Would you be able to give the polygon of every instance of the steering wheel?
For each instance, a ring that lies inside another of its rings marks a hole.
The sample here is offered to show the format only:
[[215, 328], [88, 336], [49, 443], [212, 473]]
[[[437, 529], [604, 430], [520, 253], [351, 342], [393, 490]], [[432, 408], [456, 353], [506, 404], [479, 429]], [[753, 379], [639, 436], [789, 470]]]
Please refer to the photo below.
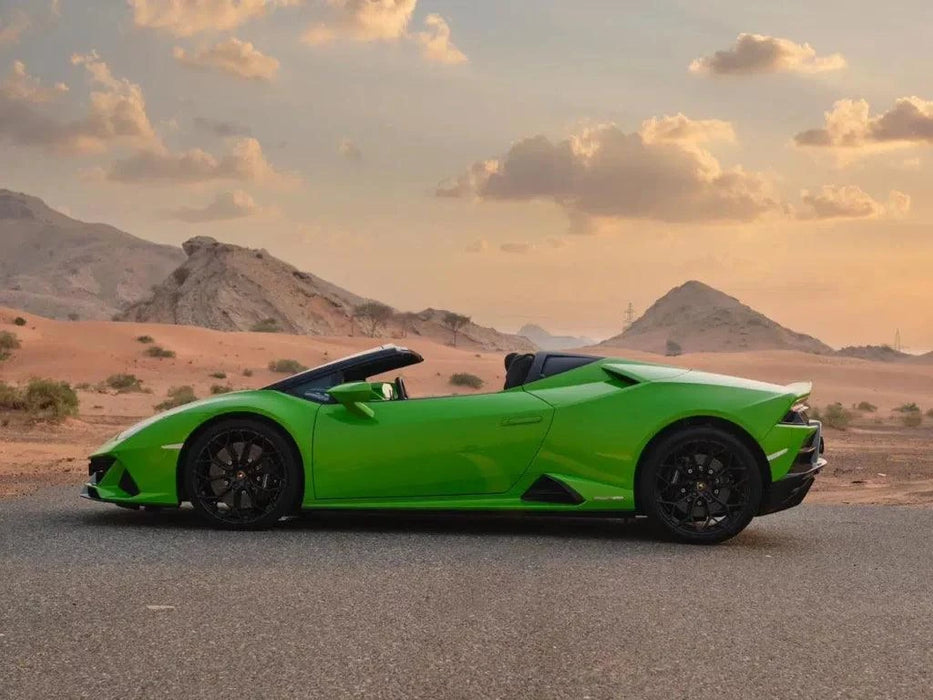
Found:
[[404, 400], [409, 398], [407, 390], [404, 381], [401, 376], [398, 376], [394, 382], [397, 396], [397, 400]]

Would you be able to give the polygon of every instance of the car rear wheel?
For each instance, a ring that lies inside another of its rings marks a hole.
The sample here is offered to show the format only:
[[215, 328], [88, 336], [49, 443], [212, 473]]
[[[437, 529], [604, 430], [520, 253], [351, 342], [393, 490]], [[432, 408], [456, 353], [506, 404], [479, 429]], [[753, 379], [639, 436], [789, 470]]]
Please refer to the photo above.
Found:
[[294, 511], [299, 505], [302, 473], [291, 444], [279, 431], [260, 421], [246, 418], [225, 420], [212, 425], [193, 442], [188, 450], [184, 473], [186, 492], [195, 510], [214, 525], [231, 529], [257, 529], [270, 526], [283, 516]]
[[727, 431], [709, 425], [684, 428], [665, 437], [650, 450], [640, 471], [638, 496], [640, 508], [665, 534], [681, 542], [707, 544], [721, 542], [736, 535], [746, 527], [759, 509], [762, 496], [762, 476], [755, 457], [743, 442]]

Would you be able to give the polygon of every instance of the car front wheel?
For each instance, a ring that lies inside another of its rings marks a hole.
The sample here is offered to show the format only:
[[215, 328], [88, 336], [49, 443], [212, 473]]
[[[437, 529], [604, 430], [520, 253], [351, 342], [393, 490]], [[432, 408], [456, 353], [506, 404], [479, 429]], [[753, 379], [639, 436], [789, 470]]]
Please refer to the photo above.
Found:
[[711, 426], [694, 426], [667, 435], [649, 451], [640, 471], [638, 496], [640, 508], [664, 533], [681, 542], [704, 544], [721, 542], [736, 535], [744, 529], [758, 511], [762, 496], [762, 476], [754, 455], [743, 442], [727, 431]]
[[256, 529], [271, 526], [283, 516], [295, 510], [299, 504], [302, 474], [292, 446], [281, 432], [258, 420], [236, 418], [217, 422], [199, 435], [186, 451], [187, 455], [184, 473], [186, 492], [195, 510], [212, 524], [229, 529]]

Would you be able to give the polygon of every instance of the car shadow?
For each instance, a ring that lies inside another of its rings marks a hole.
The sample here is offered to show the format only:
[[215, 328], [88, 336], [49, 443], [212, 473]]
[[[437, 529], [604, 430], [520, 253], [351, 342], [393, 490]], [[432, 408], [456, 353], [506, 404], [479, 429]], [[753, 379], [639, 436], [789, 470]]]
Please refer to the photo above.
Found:
[[[523, 513], [469, 513], [436, 511], [424, 512], [372, 511], [309, 511], [282, 520], [273, 527], [272, 531], [301, 533], [306, 532], [386, 534], [412, 535], [417, 534], [459, 537], [496, 536], [520, 536], [586, 540], [623, 540], [681, 546], [665, 538], [645, 518]], [[88, 526], [111, 528], [132, 528], [138, 530], [181, 530], [213, 532], [218, 531], [203, 521], [189, 506], [154, 511], [115, 510], [85, 513], [81, 520]], [[779, 548], [794, 541], [792, 537], [754, 529], [754, 520], [751, 527], [736, 537], [720, 546], [766, 549]]]

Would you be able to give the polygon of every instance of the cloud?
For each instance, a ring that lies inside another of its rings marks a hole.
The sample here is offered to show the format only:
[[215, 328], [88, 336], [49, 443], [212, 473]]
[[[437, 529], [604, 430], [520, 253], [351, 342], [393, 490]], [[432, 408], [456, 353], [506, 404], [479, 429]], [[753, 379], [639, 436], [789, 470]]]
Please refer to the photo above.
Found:
[[891, 109], [879, 115], [871, 116], [869, 103], [865, 100], [846, 99], [835, 102], [832, 110], [825, 113], [825, 124], [823, 128], [810, 129], [797, 134], [794, 138], [796, 145], [804, 147], [847, 149], [853, 151], [869, 151], [914, 144], [933, 144], [933, 102], [914, 96], [897, 99]]
[[276, 171], [266, 160], [259, 142], [253, 138], [235, 138], [230, 141], [231, 147], [226, 155], [219, 158], [201, 149], [192, 149], [178, 153], [162, 150], [141, 151], [132, 156], [115, 162], [106, 173], [107, 179], [124, 183], [147, 182], [177, 183], [186, 184], [219, 180], [260, 181], [278, 181], [287, 177]]
[[133, 12], [134, 23], [137, 27], [161, 30], [180, 37], [192, 36], [197, 34], [230, 31], [249, 21], [257, 18], [276, 8], [299, 4], [300, 0], [127, 0]]
[[168, 212], [168, 217], [190, 223], [202, 223], [243, 218], [253, 216], [261, 212], [260, 208], [249, 194], [241, 190], [218, 193], [210, 203], [203, 207], [182, 207]]
[[6, 45], [10, 45], [18, 43], [23, 34], [30, 29], [32, 23], [30, 17], [22, 10], [17, 8], [8, 12], [6, 17], [0, 17], [0, 46]]
[[60, 82], [50, 87], [43, 86], [39, 80], [29, 75], [23, 62], [19, 61], [14, 61], [13, 65], [5, 80], [0, 85], [0, 94], [8, 99], [36, 104], [48, 102], [68, 91], [68, 86]]
[[358, 146], [351, 140], [347, 138], [345, 138], [340, 141], [338, 148], [338, 153], [346, 159], [353, 161], [358, 161], [362, 160], [362, 153]]
[[80, 119], [69, 121], [61, 121], [54, 112], [38, 109], [37, 104], [43, 95], [35, 90], [37, 84], [26, 76], [24, 65], [22, 75], [15, 64], [6, 90], [0, 92], [0, 137], [5, 137], [20, 145], [37, 146], [60, 152], [78, 154], [103, 152], [116, 143], [141, 148], [160, 148], [161, 143], [147, 115], [145, 98], [138, 84], [113, 76], [108, 66], [95, 52], [84, 55], [75, 55], [71, 57], [72, 64], [84, 66], [95, 88], [90, 95], [90, 104], [87, 114]]
[[194, 117], [194, 124], [197, 128], [210, 133], [216, 136], [227, 138], [233, 136], [249, 136], [252, 134], [250, 127], [233, 121], [219, 120], [202, 117]]
[[190, 52], [177, 45], [173, 51], [174, 58], [181, 64], [196, 69], [217, 71], [240, 78], [250, 80], [271, 81], [276, 77], [280, 64], [278, 60], [261, 52], [251, 43], [232, 37], [210, 47]]
[[720, 75], [745, 75], [783, 72], [809, 74], [842, 69], [847, 65], [843, 56], [838, 53], [820, 57], [809, 44], [798, 44], [788, 39], [755, 34], [740, 33], [732, 47], [694, 60], [689, 67], [690, 72], [699, 74]]
[[443, 183], [435, 190], [438, 197], [474, 196], [482, 200], [551, 200], [563, 207], [572, 219], [603, 217], [622, 219], [649, 219], [672, 222], [727, 222], [750, 221], [770, 212], [784, 212], [785, 206], [772, 191], [771, 183], [762, 175], [745, 171], [740, 167], [723, 169], [712, 154], [691, 143], [646, 140], [640, 133], [626, 134], [614, 125], [602, 125], [557, 142], [540, 135], [520, 140], [500, 159], [477, 162], [452, 183]]
[[698, 143], [715, 141], [735, 142], [735, 134], [733, 126], [730, 122], [716, 119], [698, 120], [693, 120], [680, 113], [672, 116], [654, 117], [644, 121], [639, 132], [646, 142], [667, 142]]
[[330, 10], [329, 20], [312, 24], [305, 33], [303, 38], [306, 43], [315, 44], [327, 43], [336, 39], [347, 39], [364, 42], [397, 40], [405, 36], [416, 4], [418, 0], [326, 0]]
[[426, 60], [447, 64], [457, 64], [467, 62], [467, 57], [451, 43], [450, 38], [451, 32], [448, 24], [440, 15], [431, 13], [424, 20], [426, 30], [416, 34], [415, 39], [421, 47], [422, 55]]
[[814, 193], [804, 189], [800, 194], [806, 209], [798, 214], [799, 219], [839, 219], [878, 218], [884, 216], [898, 217], [906, 214], [909, 210], [911, 201], [909, 196], [896, 190], [890, 192], [887, 203], [879, 202], [858, 187], [850, 185], [846, 186], [826, 185]]
[[347, 40], [361, 42], [392, 42], [406, 39], [417, 44], [426, 60], [448, 64], [466, 63], [467, 58], [451, 41], [451, 31], [449, 25], [440, 15], [433, 13], [426, 16], [423, 31], [412, 34], [408, 30], [418, 0], [326, 0], [328, 11], [325, 18], [308, 26], [302, 37], [303, 41], [310, 45], [324, 45], [339, 40]]

